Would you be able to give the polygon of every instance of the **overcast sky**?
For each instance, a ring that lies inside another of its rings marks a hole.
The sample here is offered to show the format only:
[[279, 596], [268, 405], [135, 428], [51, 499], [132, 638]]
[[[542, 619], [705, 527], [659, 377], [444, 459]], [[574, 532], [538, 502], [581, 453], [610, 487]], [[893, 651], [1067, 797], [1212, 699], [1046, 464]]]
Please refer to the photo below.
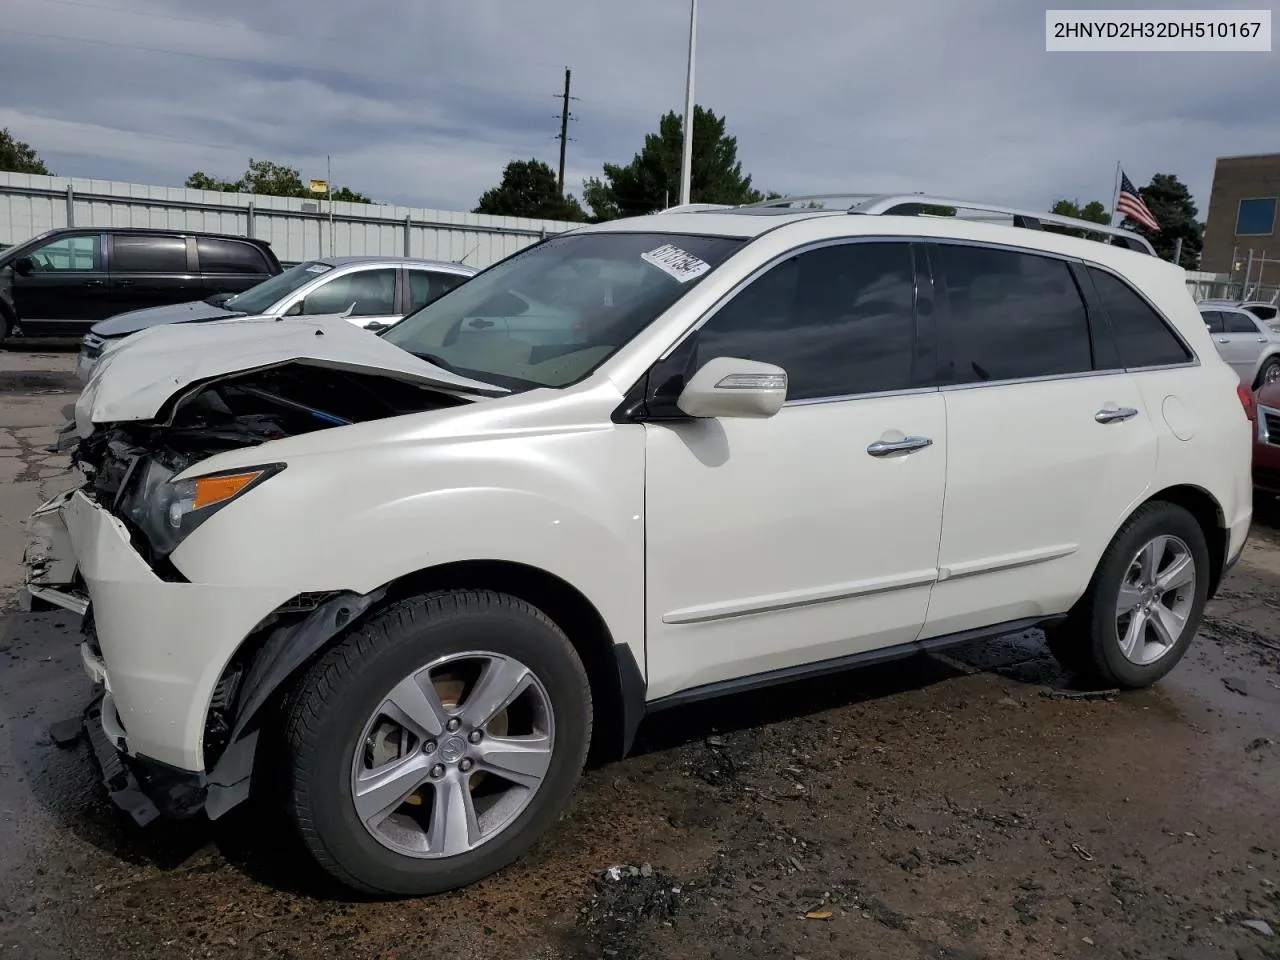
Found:
[[[0, 43], [0, 125], [35, 146], [56, 174], [178, 185], [196, 168], [227, 179], [241, 175], [250, 156], [281, 161], [323, 178], [326, 152], [333, 155], [333, 179], [385, 202], [468, 210], [513, 157], [557, 161], [558, 99], [565, 64], [572, 67], [574, 101], [567, 181], [573, 192], [606, 161], [628, 162], [664, 111], [682, 111], [689, 0], [365, 0], [360, 5], [322, 0], [6, 0]], [[758, 188], [793, 194], [843, 190], [918, 190], [1043, 208], [1059, 197], [1110, 202], [1116, 160], [1139, 186], [1157, 172], [1173, 172], [1191, 187], [1204, 215], [1215, 156], [1280, 151], [1280, 57], [1276, 53], [1154, 54], [1045, 53], [1044, 4], [974, 0], [858, 4], [820, 0], [700, 0], [697, 102], [727, 116], [745, 168]]]

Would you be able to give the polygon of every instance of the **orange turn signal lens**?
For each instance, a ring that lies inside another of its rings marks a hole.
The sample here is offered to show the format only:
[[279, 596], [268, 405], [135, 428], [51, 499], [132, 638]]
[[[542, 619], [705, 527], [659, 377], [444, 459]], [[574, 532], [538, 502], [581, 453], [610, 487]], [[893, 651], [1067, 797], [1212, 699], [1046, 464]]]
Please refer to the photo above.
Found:
[[264, 474], [262, 470], [239, 474], [199, 478], [195, 480], [195, 496], [192, 509], [196, 510], [223, 502], [236, 496], [248, 486]]

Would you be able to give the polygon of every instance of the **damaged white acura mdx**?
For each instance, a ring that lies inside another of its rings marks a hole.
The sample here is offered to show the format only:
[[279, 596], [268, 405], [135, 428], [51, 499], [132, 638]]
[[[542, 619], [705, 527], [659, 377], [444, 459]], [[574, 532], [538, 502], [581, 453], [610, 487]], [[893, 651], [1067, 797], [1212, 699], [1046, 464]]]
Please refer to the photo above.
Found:
[[[1205, 604], [1243, 548], [1251, 520], [1250, 427], [1236, 374], [1218, 357], [1178, 267], [1161, 261], [1138, 235], [1094, 224], [922, 196], [858, 197], [840, 207], [688, 209], [573, 229], [501, 261], [377, 337], [340, 320], [292, 319], [161, 326], [134, 334], [107, 353], [78, 401], [68, 438], [86, 483], [44, 504], [31, 519], [27, 597], [84, 613], [82, 662], [99, 688], [85, 719], [112, 798], [138, 819], [222, 814], [258, 789], [286, 807], [314, 861], [351, 887], [386, 895], [424, 894], [470, 883], [507, 865], [558, 817], [588, 757], [625, 755], [644, 714], [672, 705], [1041, 625], [1054, 652], [1078, 671], [1110, 686], [1142, 688], [1169, 672], [1191, 644]], [[1045, 223], [1101, 235], [1102, 242], [1043, 229]]]

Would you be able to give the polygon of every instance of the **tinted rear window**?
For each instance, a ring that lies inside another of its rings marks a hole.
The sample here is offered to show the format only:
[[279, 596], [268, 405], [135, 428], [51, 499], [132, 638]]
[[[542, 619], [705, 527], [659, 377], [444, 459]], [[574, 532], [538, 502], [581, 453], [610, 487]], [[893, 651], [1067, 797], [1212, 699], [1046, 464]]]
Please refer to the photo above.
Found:
[[186, 239], [179, 236], [115, 235], [112, 242], [110, 270], [114, 272], [187, 273]]
[[205, 273], [222, 274], [265, 274], [270, 272], [266, 260], [258, 249], [250, 244], [231, 240], [211, 239], [197, 239], [197, 249], [201, 271]]
[[1130, 368], [1168, 365], [1188, 362], [1194, 358], [1161, 317], [1144, 299], [1125, 282], [1105, 271], [1090, 267], [1088, 271], [1092, 278], [1111, 324], [1123, 364]]

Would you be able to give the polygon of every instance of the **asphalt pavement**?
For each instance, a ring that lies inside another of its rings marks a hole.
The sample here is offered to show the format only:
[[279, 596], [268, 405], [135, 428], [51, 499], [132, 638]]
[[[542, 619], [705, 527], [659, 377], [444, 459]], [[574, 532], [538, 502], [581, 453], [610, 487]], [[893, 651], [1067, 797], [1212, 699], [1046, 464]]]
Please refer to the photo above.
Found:
[[83, 741], [63, 748], [49, 739], [49, 725], [77, 714], [91, 693], [78, 661], [76, 617], [65, 613], [23, 614], [15, 607], [26, 516], [44, 499], [78, 482], [66, 458], [44, 453], [77, 389], [69, 350], [0, 350], [0, 958], [206, 958], [437, 960], [579, 957], [646, 958], [1154, 958], [1280, 959], [1280, 537], [1272, 511], [1261, 515], [1242, 560], [1224, 585], [1189, 656], [1157, 687], [1116, 696], [1082, 696], [1056, 668], [1036, 633], [668, 713], [643, 727], [636, 757], [588, 772], [566, 816], [519, 865], [473, 888], [436, 898], [388, 903], [355, 899], [311, 871], [272, 812], [250, 806], [219, 822], [158, 823], [140, 830], [109, 806]]

